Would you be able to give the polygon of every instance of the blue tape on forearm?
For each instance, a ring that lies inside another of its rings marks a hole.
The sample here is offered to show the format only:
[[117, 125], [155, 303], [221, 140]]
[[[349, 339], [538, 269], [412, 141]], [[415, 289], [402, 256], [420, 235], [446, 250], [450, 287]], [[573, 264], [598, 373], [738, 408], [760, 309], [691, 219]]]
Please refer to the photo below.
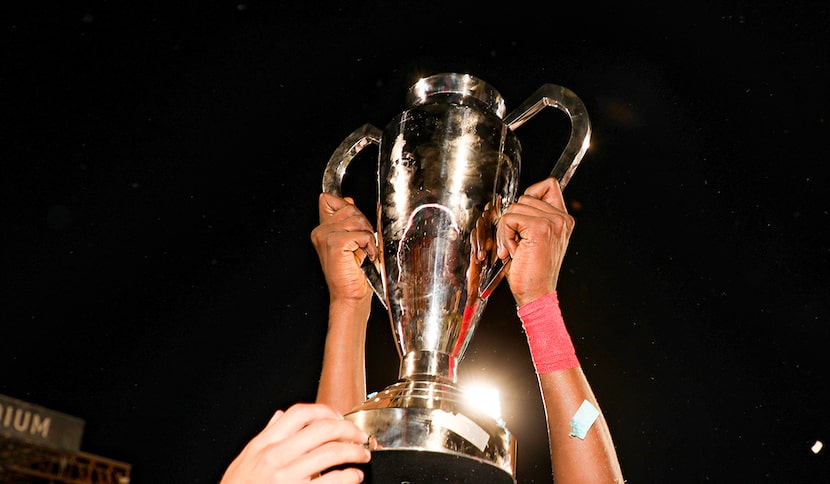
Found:
[[573, 437], [577, 437], [584, 440], [587, 433], [599, 415], [599, 410], [586, 400], [585, 399], [570, 421], [570, 425], [572, 430], [569, 436]]

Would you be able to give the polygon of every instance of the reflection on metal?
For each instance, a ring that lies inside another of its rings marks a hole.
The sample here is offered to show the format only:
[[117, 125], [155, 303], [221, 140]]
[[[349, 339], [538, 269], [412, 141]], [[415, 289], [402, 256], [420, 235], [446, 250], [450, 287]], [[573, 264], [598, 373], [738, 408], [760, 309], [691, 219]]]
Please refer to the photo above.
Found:
[[417, 380], [404, 380], [389, 386], [366, 401], [357, 410], [345, 416], [374, 438], [373, 461], [378, 454], [403, 450], [451, 455], [478, 462], [485, 467], [492, 467], [501, 471], [486, 481], [477, 480], [472, 482], [515, 482], [517, 442], [501, 419], [495, 419], [470, 402], [464, 395], [464, 390], [455, 383]]
[[[377, 231], [379, 257], [362, 267], [377, 297], [388, 312], [400, 359], [399, 380], [345, 415], [377, 441], [376, 454], [410, 455], [417, 461], [428, 460], [442, 471], [442, 464], [459, 456], [464, 459], [454, 467], [482, 464], [500, 477], [474, 478], [475, 482], [515, 482], [515, 440], [503, 423], [467, 404], [456, 370], [477, 327], [489, 295], [503, 277], [505, 262], [498, 258], [495, 234], [499, 219], [517, 198], [522, 146], [513, 131], [547, 106], [563, 110], [572, 121], [571, 138], [551, 173], [564, 187], [588, 147], [590, 125], [580, 99], [565, 87], [546, 84], [508, 115], [501, 94], [487, 83], [468, 74], [446, 73], [423, 78], [410, 88], [406, 110], [398, 114], [382, 130], [366, 123], [344, 139], [329, 159], [323, 177], [323, 191], [340, 196], [347, 167], [364, 147], [377, 146]], [[456, 469], [438, 480], [458, 482]]]
[[398, 243], [397, 255], [395, 259], [397, 261], [399, 274], [397, 282], [401, 284], [403, 275], [405, 273], [404, 268], [401, 264], [404, 259], [403, 255], [407, 240], [410, 238], [408, 235], [414, 225], [415, 219], [419, 212], [425, 209], [433, 209], [445, 211], [449, 221], [448, 228], [452, 230], [460, 236], [461, 232], [455, 219], [453, 211], [447, 207], [443, 205], [432, 203], [428, 203], [414, 208], [411, 213], [404, 229], [403, 235]]

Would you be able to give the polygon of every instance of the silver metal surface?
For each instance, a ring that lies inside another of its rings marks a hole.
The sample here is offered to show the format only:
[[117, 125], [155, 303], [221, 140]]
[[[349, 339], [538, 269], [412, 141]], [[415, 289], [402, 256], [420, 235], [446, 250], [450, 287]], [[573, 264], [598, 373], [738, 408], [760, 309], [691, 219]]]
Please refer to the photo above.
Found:
[[[410, 88], [407, 98], [408, 108], [390, 121], [382, 131], [367, 123], [345, 139], [330, 157], [323, 178], [323, 190], [341, 196], [343, 178], [352, 159], [369, 144], [378, 146], [377, 184], [377, 236], [381, 256], [373, 263], [365, 263], [363, 269], [376, 294], [388, 311], [400, 358], [399, 381], [354, 410], [349, 416], [388, 448], [420, 448], [460, 453], [491, 462], [511, 473], [515, 443], [504, 426], [462, 404], [461, 390], [457, 385], [457, 368], [475, 331], [490, 294], [502, 278], [504, 263], [496, 257], [495, 228], [503, 212], [517, 199], [522, 147], [513, 131], [547, 105], [563, 110], [572, 120], [571, 138], [551, 174], [566, 184], [587, 148], [591, 129], [581, 101], [570, 90], [547, 83], [504, 119], [505, 102], [492, 86], [468, 74], [444, 73], [421, 79]], [[490, 435], [492, 450], [476, 452], [435, 423], [448, 421], [445, 412], [470, 418]]]
[[369, 399], [360, 407], [346, 416], [371, 436], [370, 446], [374, 452], [389, 449], [400, 449], [457, 454], [493, 465], [514, 476], [516, 468], [516, 442], [501, 420], [495, 420], [470, 404], [459, 386], [452, 384], [414, 380], [407, 380], [392, 385]]

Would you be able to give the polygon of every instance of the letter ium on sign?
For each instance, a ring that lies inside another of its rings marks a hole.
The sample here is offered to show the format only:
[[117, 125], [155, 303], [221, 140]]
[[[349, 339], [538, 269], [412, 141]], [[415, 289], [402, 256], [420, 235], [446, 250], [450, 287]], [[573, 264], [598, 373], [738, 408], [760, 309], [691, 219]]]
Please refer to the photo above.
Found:
[[32, 435], [38, 435], [43, 438], [48, 438], [49, 430], [51, 421], [49, 417], [45, 417], [33, 412], [0, 403], [0, 417], [2, 417], [2, 427], [13, 430], [17, 432]]
[[24, 440], [55, 449], [71, 451], [79, 451], [83, 433], [84, 421], [81, 419], [0, 394], [0, 436], [17, 439]]

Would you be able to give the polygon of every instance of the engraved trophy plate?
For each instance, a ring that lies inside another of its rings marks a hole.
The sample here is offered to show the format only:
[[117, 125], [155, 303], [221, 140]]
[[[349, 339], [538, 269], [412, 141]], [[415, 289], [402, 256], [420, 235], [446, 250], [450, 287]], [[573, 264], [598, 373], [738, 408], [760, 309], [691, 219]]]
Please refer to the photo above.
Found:
[[399, 380], [365, 401], [346, 416], [371, 436], [375, 447], [366, 482], [423, 482], [427, 473], [431, 480], [450, 479], [454, 482], [516, 482], [516, 441], [504, 424], [469, 404], [457, 379], [457, 369], [478, 324], [490, 293], [500, 283], [504, 262], [496, 257], [495, 227], [502, 214], [518, 196], [521, 145], [513, 131], [548, 105], [564, 111], [571, 120], [571, 137], [551, 172], [564, 188], [589, 146], [590, 126], [583, 103], [571, 90], [547, 83], [507, 116], [504, 100], [492, 86], [469, 74], [445, 73], [422, 78], [409, 89], [406, 109], [390, 121], [383, 131], [367, 123], [345, 138], [329, 159], [323, 178], [323, 190], [342, 197], [342, 182], [350, 162], [368, 145], [378, 146], [377, 185], [377, 238], [381, 256], [374, 263], [366, 262], [363, 269], [376, 295], [388, 312], [400, 359]]

